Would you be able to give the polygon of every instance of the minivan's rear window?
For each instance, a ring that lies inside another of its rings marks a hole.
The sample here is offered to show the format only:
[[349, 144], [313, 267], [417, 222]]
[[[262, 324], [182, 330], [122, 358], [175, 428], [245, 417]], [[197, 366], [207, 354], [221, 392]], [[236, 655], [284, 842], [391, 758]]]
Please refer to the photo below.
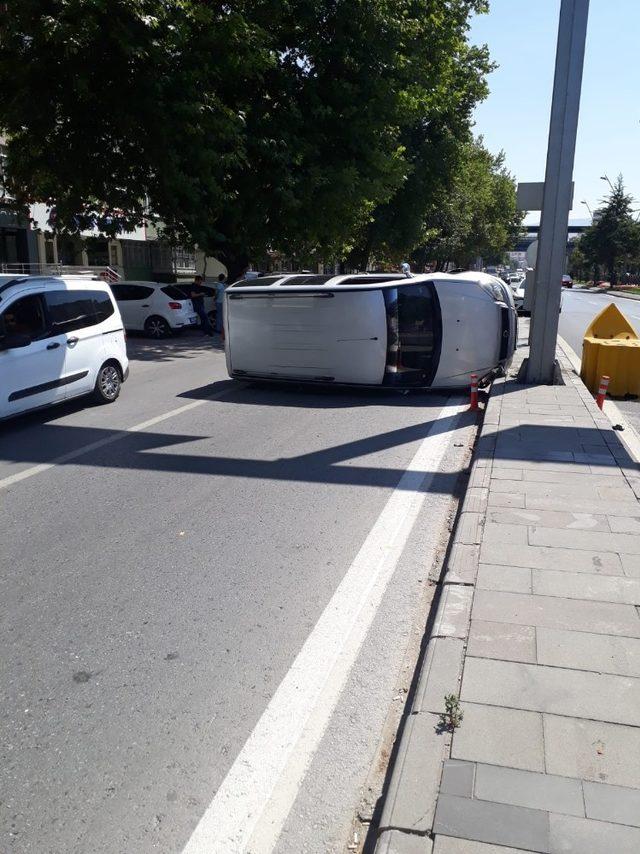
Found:
[[295, 276], [292, 278], [282, 282], [282, 286], [290, 287], [291, 286], [313, 286], [324, 285], [328, 281], [334, 277], [334, 273], [330, 275], [307, 275]]
[[357, 284], [378, 284], [396, 280], [400, 280], [404, 278], [403, 274], [398, 273], [398, 274], [363, 275], [350, 277], [336, 283], [340, 286], [345, 286]]
[[283, 277], [281, 274], [277, 276], [268, 276], [243, 279], [233, 283], [232, 287], [235, 288], [257, 286], [268, 286], [274, 283]]

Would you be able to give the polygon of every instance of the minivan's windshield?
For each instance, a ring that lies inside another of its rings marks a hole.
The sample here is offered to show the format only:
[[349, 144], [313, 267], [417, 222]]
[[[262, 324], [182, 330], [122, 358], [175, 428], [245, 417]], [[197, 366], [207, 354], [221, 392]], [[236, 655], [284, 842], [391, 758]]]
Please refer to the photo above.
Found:
[[437, 367], [441, 343], [441, 318], [439, 304], [433, 283], [424, 282], [417, 284], [383, 289], [387, 316], [387, 362], [385, 382], [421, 385], [430, 384]]

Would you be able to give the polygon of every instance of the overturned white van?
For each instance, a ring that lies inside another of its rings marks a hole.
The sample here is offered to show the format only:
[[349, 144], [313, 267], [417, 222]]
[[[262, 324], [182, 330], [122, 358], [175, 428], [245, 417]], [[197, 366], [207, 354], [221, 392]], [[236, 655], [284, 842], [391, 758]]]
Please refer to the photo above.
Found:
[[517, 337], [517, 317], [510, 288], [495, 277], [480, 273], [440, 274], [425, 275], [365, 274], [343, 276], [284, 274], [241, 280], [228, 287], [225, 296], [226, 364], [230, 377], [332, 384], [404, 387], [460, 387], [468, 385], [471, 372], [481, 378], [506, 368], [512, 359]]

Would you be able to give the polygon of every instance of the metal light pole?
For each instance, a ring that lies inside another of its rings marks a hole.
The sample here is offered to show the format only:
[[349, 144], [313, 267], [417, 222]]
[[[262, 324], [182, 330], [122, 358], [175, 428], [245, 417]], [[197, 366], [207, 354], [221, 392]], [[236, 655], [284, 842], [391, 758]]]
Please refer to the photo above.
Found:
[[589, 4], [589, 0], [562, 0], [560, 15], [544, 189], [535, 280], [530, 338], [530, 353], [526, 370], [526, 381], [530, 383], [551, 383], [553, 378], [561, 292], [561, 283], [565, 265], [568, 219], [571, 203], [573, 169]]
[[600, 176], [600, 179], [607, 182], [611, 188], [612, 192], [614, 191], [614, 187], [607, 175], [602, 175], [604, 176]]
[[582, 200], [581, 203], [582, 204], [586, 206], [590, 216], [593, 225], [593, 213], [591, 208], [586, 200]]

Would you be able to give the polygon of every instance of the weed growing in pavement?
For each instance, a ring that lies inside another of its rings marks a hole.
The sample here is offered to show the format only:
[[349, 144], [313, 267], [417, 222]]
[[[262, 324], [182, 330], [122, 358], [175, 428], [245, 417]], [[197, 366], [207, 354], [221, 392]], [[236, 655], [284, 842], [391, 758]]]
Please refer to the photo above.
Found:
[[440, 714], [440, 723], [443, 728], [452, 731], [459, 727], [463, 719], [463, 712], [460, 706], [460, 702], [457, 696], [453, 694], [449, 694], [444, 696], [445, 706], [445, 712]]

